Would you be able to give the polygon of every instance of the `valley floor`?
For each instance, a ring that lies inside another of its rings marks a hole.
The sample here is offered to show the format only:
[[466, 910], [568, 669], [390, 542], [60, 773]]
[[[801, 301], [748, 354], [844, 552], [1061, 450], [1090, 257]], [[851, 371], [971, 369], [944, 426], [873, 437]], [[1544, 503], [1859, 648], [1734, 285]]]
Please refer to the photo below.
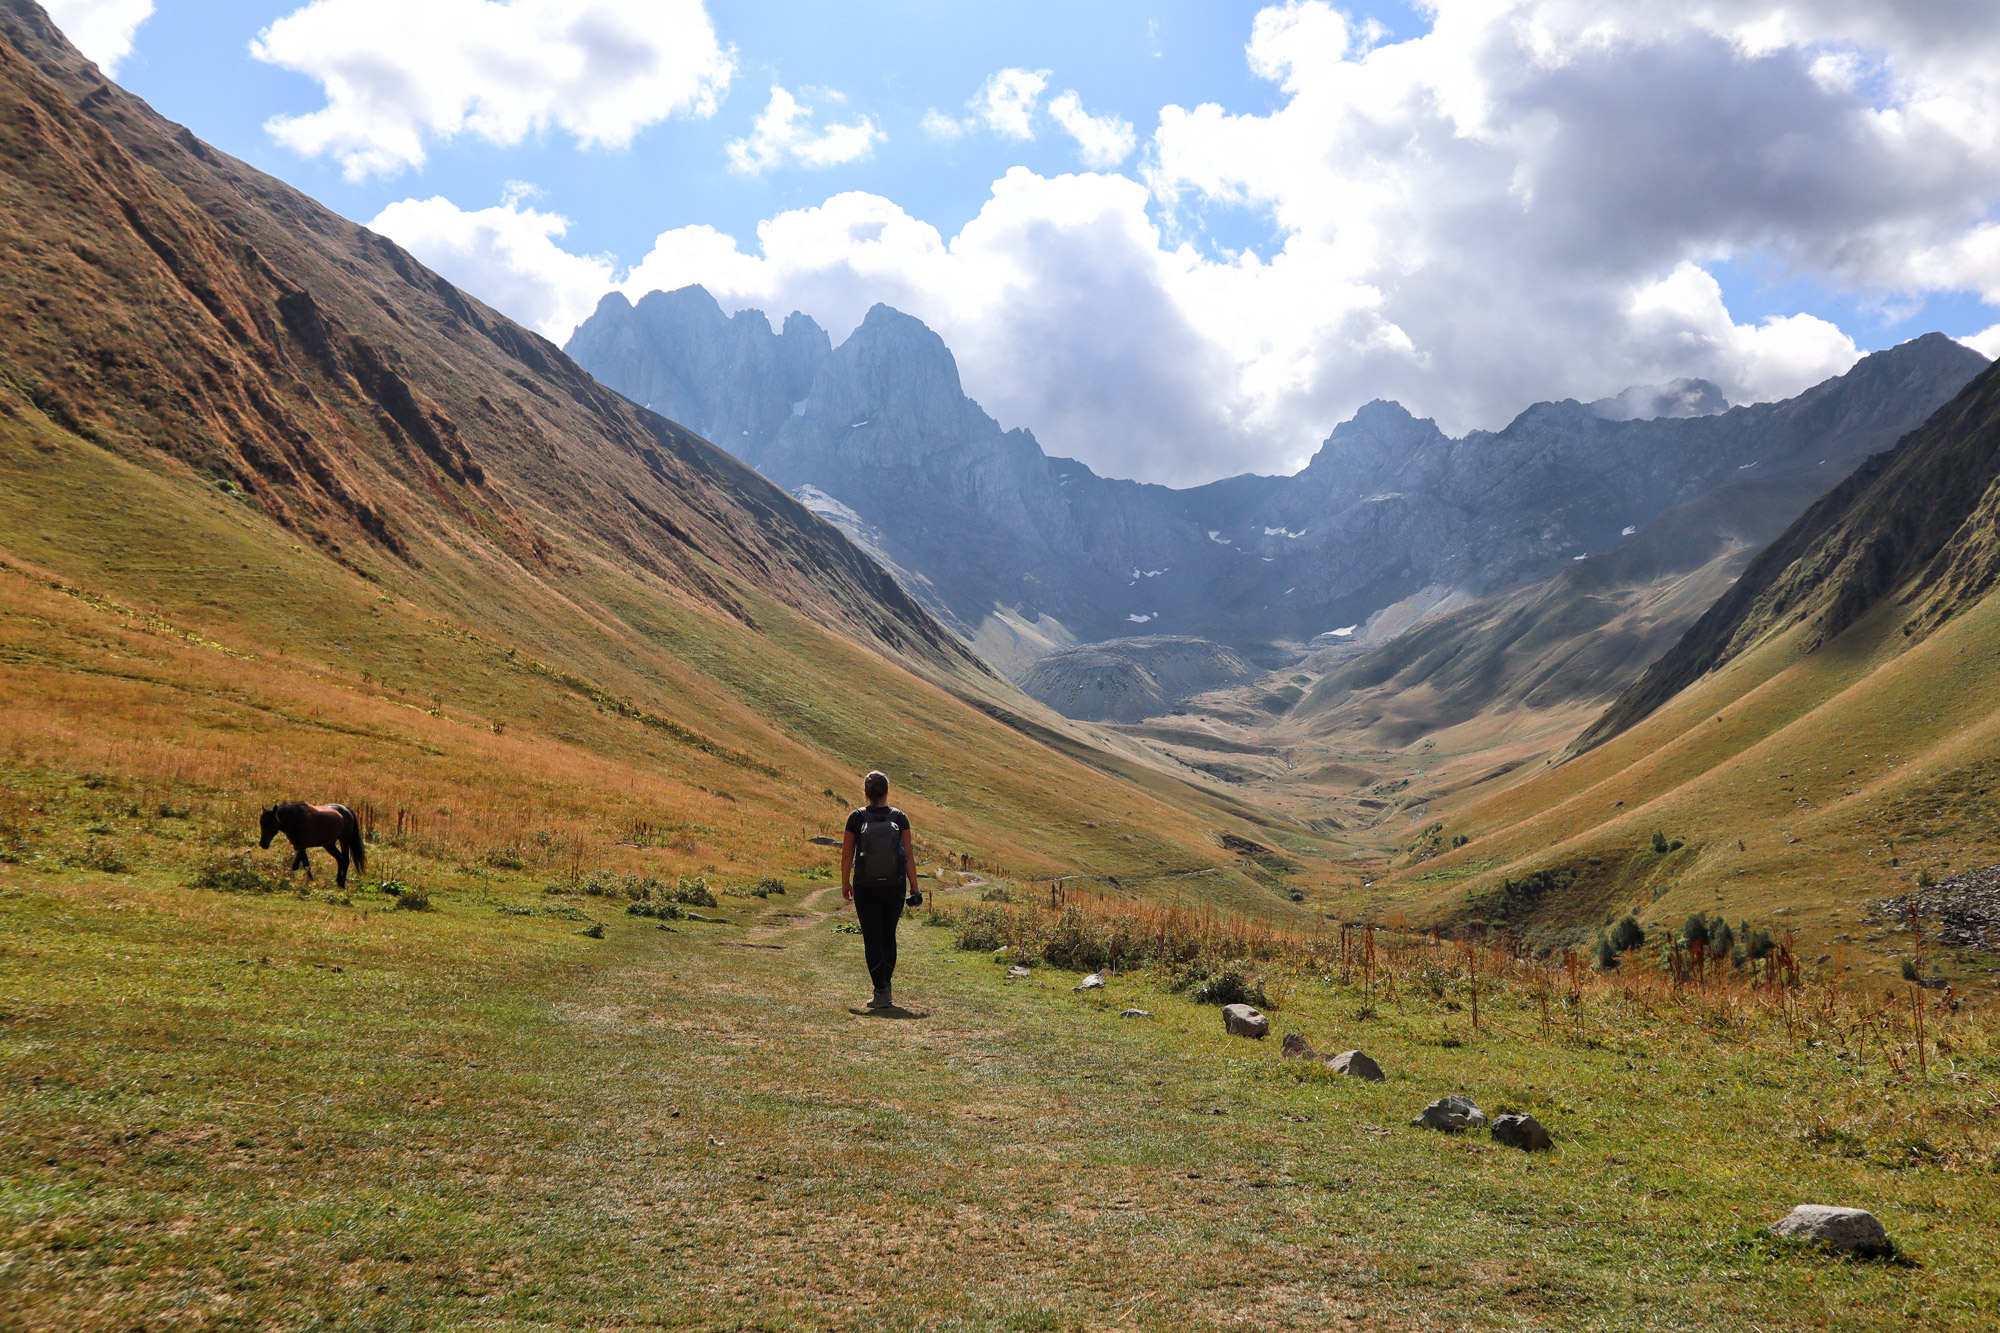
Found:
[[[1992, 1034], [1970, 1023], [1948, 1032], [1926, 1080], [1899, 1077], [1883, 1047], [1855, 1062], [1716, 1013], [1602, 1006], [1548, 1037], [1525, 995], [1488, 995], [1480, 1031], [1456, 1003], [1406, 986], [1362, 1021], [1358, 993], [1331, 978], [1293, 977], [1270, 1042], [1224, 1037], [1216, 1014], [1130, 974], [1091, 994], [1048, 967], [1018, 981], [917, 914], [904, 925], [899, 994], [921, 1018], [863, 1018], [859, 938], [840, 931], [838, 887], [795, 881], [781, 898], [737, 897], [666, 932], [601, 898], [548, 895], [534, 877], [417, 866], [450, 885], [426, 912], [390, 910], [372, 872], [346, 896], [196, 890], [170, 869], [46, 870], [0, 863], [0, 1312], [7, 1329], [1574, 1328], [1988, 1328], [2000, 1312]], [[1805, 1200], [1871, 1207], [1905, 1249], [1901, 1262], [1841, 1262], [1773, 1244], [1760, 1228]], [[1538, 1115], [1560, 1146], [1542, 1157], [1408, 1127], [1425, 1101], [1454, 1092]], [[1386, 1084], [1362, 1085], [1279, 1055], [1277, 1035], [1293, 1029], [1328, 1051], [1361, 1044], [1390, 1071]], [[417, 865], [382, 847], [383, 874]]]

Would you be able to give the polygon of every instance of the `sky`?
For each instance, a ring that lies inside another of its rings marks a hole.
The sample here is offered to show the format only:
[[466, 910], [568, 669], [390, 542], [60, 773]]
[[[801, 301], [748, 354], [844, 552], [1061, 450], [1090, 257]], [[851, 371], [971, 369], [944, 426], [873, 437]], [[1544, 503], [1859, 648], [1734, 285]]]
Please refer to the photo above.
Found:
[[1502, 426], [1529, 403], [1699, 375], [1739, 403], [1789, 396], [1876, 350], [1935, 329], [2000, 355], [2000, 4], [1990, 0], [1439, 0], [1414, 5], [1172, 0], [1022, 0], [1010, 5], [775, 0], [44, 0], [59, 26], [121, 83], [207, 140], [393, 238], [459, 285], [561, 344], [604, 295], [704, 284], [729, 310], [805, 311], [840, 341], [878, 301], [923, 318], [956, 353], [966, 390], [999, 420], [1108, 475], [1187, 485], [1243, 471], [1289, 472], [1363, 402], [1391, 397], [1453, 433]]

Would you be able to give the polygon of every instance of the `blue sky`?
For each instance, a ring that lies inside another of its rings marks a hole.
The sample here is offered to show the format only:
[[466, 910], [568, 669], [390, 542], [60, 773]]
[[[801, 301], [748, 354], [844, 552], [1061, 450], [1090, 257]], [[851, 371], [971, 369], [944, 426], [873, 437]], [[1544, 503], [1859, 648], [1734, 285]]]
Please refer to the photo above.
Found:
[[[206, 139], [361, 221], [378, 223], [451, 278], [557, 338], [612, 283], [703, 281], [730, 307], [804, 308], [840, 336], [872, 299], [907, 307], [943, 332], [988, 410], [1107, 471], [1172, 480], [1297, 466], [1329, 427], [1371, 396], [1397, 397], [1451, 429], [1498, 425], [1534, 398], [1607, 394], [1638, 380], [1706, 374], [1738, 401], [1793, 391], [1869, 351], [1935, 328], [1995, 351], [2000, 323], [2000, 102], [1990, 75], [1996, 32], [1862, 13], [1842, 0], [1723, 0], [1692, 19], [1640, 0], [1606, 0], [1581, 28], [1561, 0], [1442, 1], [1434, 8], [1104, 0], [975, 5], [679, 2], [726, 52], [712, 108], [639, 116], [629, 143], [607, 148], [547, 124], [517, 141], [422, 131], [422, 164], [351, 177], [332, 151], [310, 157], [268, 131], [272, 117], [307, 117], [329, 105], [326, 80], [381, 54], [421, 86], [429, 52], [398, 28], [410, 14], [466, 15], [478, 0], [319, 0], [350, 65], [293, 54], [294, 69], [251, 56], [258, 34], [302, 7], [296, 0], [158, 0], [115, 71], [119, 81]], [[795, 154], [755, 173], [733, 168], [728, 145], [750, 138], [775, 88], [811, 105], [810, 127], [865, 119], [874, 132], [864, 155], [820, 167]], [[1061, 92], [1092, 116], [1131, 124], [1133, 150], [1092, 174], [1054, 114]], [[967, 100], [1002, 72], [1045, 73], [1019, 138], [978, 123]], [[93, 10], [144, 8], [143, 0], [60, 0], [59, 21]], [[766, 248], [757, 229], [776, 218], [795, 222], [793, 250]], [[569, 10], [631, 13], [636, 0], [576, 0]], [[964, 125], [948, 137], [924, 129], [940, 114]], [[565, 0], [505, 0], [560, 12]]]
[[[736, 48], [739, 67], [728, 97], [712, 119], [673, 119], [644, 129], [629, 149], [580, 150], [564, 135], [547, 132], [517, 146], [497, 146], [466, 137], [434, 147], [422, 171], [351, 184], [330, 159], [308, 159], [276, 145], [262, 127], [272, 115], [309, 113], [325, 102], [317, 82], [252, 59], [249, 42], [262, 28], [298, 5], [247, 0], [160, 1], [118, 72], [119, 82], [218, 146], [305, 190], [343, 215], [364, 221], [411, 193], [440, 193], [468, 206], [497, 201], [509, 181], [530, 181], [546, 191], [545, 204], [573, 220], [572, 248], [638, 258], [664, 228], [703, 222], [748, 239], [761, 219], [850, 188], [882, 193], [951, 234], [979, 211], [994, 179], [1015, 164], [1050, 173], [1074, 169], [1066, 143], [1046, 135], [1025, 143], [981, 137], [938, 145], [919, 125], [928, 110], [958, 112], [987, 76], [1002, 67], [1046, 68], [1094, 109], [1115, 111], [1149, 134], [1162, 104], [1217, 101], [1235, 110], [1269, 110], [1279, 99], [1273, 86], [1251, 75], [1242, 51], [1258, 4], [1104, 0], [967, 7], [900, 0], [848, 5], [791, 0], [709, 5], [720, 38]], [[724, 144], [748, 133], [770, 85], [835, 88], [880, 121], [888, 139], [869, 160], [820, 171], [774, 173], [750, 180], [729, 171]], [[1227, 210], [1228, 245], [1268, 244], [1271, 227], [1256, 214]], [[1408, 10], [1393, 7], [1365, 12], [1409, 29], [1420, 23]]]

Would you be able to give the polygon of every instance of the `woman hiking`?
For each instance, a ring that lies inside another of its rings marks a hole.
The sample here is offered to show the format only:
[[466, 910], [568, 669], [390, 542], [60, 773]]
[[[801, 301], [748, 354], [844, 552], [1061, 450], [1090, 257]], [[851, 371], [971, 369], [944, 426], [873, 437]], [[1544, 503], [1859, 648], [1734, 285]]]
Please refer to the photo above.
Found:
[[841, 855], [842, 898], [854, 904], [863, 937], [865, 958], [873, 988], [869, 1010], [893, 1009], [892, 981], [897, 959], [896, 928], [905, 905], [920, 905], [909, 816], [886, 804], [890, 781], [881, 771], [870, 771], [863, 780], [866, 805], [851, 812], [847, 819]]

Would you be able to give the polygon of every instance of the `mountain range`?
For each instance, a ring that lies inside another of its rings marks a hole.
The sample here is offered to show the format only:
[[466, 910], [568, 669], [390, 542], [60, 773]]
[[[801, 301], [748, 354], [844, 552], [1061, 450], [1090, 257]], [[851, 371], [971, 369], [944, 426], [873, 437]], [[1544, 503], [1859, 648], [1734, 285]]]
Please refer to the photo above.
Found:
[[1005, 430], [964, 394], [950, 349], [917, 319], [877, 305], [837, 348], [811, 319], [794, 312], [777, 331], [755, 310], [726, 315], [706, 291], [694, 286], [630, 301], [611, 293], [569, 341], [568, 351], [602, 383], [682, 418], [806, 501], [895, 570], [908, 590], [1002, 670], [1021, 678], [1033, 661], [1064, 648], [1144, 634], [1211, 640], [1265, 669], [1291, 664], [1306, 649], [1412, 598], [1436, 607], [1548, 578], [1577, 561], [1606, 554], [1655, 516], [1725, 483], [1804, 474], [1819, 480], [1784, 492], [1807, 500], [1924, 419], [1985, 365], [1983, 356], [1938, 334], [1866, 357], [1848, 372], [1783, 402], [1724, 408], [1719, 392], [1701, 381], [1637, 389], [1607, 400], [1534, 404], [1503, 429], [1452, 438], [1392, 402], [1372, 402], [1334, 430], [1301, 473], [1289, 477], [1239, 476], [1184, 490], [1101, 477], [1078, 461], [1046, 456], [1028, 430]]

